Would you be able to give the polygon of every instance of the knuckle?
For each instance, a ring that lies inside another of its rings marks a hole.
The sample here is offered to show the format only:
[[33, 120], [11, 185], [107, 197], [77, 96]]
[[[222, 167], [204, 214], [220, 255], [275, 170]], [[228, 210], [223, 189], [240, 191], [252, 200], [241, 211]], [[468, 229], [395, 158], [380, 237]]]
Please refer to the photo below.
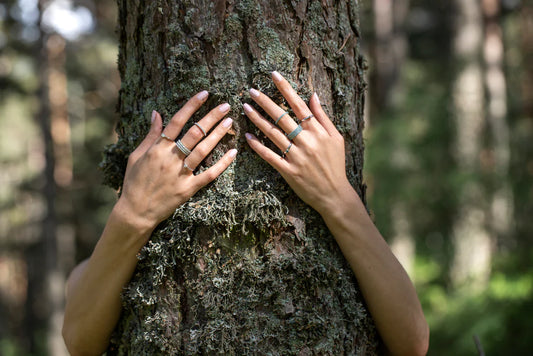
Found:
[[191, 127], [188, 134], [192, 137], [192, 139], [196, 141], [196, 142], [201, 140], [204, 136], [200, 129], [198, 127], [194, 126], [195, 127]]
[[197, 152], [198, 156], [203, 157], [207, 156], [208, 152], [209, 154], [209, 149], [206, 147], [202, 145], [198, 146], [197, 146], [195, 150]]

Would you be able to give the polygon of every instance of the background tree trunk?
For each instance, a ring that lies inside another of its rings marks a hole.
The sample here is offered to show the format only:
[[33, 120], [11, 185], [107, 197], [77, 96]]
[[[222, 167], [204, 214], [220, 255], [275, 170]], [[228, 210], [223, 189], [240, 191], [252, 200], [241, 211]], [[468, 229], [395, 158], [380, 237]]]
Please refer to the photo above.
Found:
[[120, 42], [119, 67], [122, 79], [119, 106], [118, 142], [107, 150], [103, 165], [107, 183], [117, 189], [121, 185], [128, 154], [136, 147], [148, 130], [150, 111], [157, 109], [167, 121], [190, 96], [203, 89], [210, 90], [210, 100], [189, 125], [218, 103], [226, 101], [233, 105], [231, 115], [235, 120], [233, 134], [222, 142], [199, 170], [209, 166], [229, 148], [236, 147], [240, 152], [235, 163], [215, 182], [201, 191], [159, 227], [141, 253], [137, 269], [124, 294], [124, 311], [108, 354], [206, 354], [213, 353], [236, 354], [374, 354], [380, 341], [353, 274], [319, 215], [297, 198], [279, 175], [248, 148], [243, 137], [247, 130], [259, 134], [241, 112], [241, 102], [249, 102], [248, 88], [257, 87], [280, 103], [282, 99], [270, 80], [270, 72], [276, 70], [285, 75], [306, 100], [315, 90], [346, 140], [347, 169], [350, 180], [364, 201], [364, 188], [362, 184], [364, 83], [362, 75], [362, 61], [358, 47], [358, 5], [355, 0], [335, 1], [157, 1], [119, 0]]
[[453, 100], [456, 129], [456, 141], [454, 149], [458, 167], [461, 171], [463, 186], [459, 193], [457, 215], [453, 228], [454, 259], [451, 271], [451, 281], [458, 286], [470, 281], [472, 286], [484, 287], [489, 278], [493, 248], [493, 240], [488, 229], [488, 221], [486, 191], [481, 178], [481, 162], [483, 146], [483, 134], [486, 123], [484, 108], [485, 103], [482, 58], [483, 28], [483, 18], [481, 2], [456, 0], [454, 3], [456, 12], [453, 48], [457, 63], [456, 75], [453, 85]]

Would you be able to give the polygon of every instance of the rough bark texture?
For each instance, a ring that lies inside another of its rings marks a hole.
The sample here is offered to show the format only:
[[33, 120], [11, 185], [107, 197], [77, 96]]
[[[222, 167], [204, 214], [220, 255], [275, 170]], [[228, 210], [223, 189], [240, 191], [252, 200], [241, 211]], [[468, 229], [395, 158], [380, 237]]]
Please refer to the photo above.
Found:
[[150, 111], [157, 109], [167, 121], [190, 96], [203, 89], [209, 90], [210, 98], [204, 109], [191, 120], [190, 125], [216, 104], [226, 101], [233, 107], [234, 134], [224, 140], [199, 170], [209, 166], [230, 147], [239, 149], [237, 160], [220, 178], [197, 194], [154, 232], [150, 241], [141, 252], [138, 267], [123, 295], [124, 311], [108, 354], [267, 354], [276, 355], [349, 354], [366, 355], [376, 353], [379, 339], [352, 272], [319, 215], [297, 198], [277, 173], [248, 148], [243, 135], [248, 131], [260, 134], [241, 113], [242, 102], [249, 102], [248, 88], [258, 88], [281, 103], [282, 99], [270, 80], [270, 71], [277, 70], [291, 80], [295, 88], [306, 98], [315, 90], [346, 140], [347, 169], [351, 182], [364, 200], [362, 181], [363, 145], [362, 139], [364, 88], [361, 57], [358, 48], [358, 5], [356, 1], [163, 1], [119, 0], [120, 18], [120, 46], [119, 64], [122, 80], [119, 108], [118, 142], [107, 150], [103, 166], [108, 184], [116, 188], [121, 186], [127, 157], [148, 131]]

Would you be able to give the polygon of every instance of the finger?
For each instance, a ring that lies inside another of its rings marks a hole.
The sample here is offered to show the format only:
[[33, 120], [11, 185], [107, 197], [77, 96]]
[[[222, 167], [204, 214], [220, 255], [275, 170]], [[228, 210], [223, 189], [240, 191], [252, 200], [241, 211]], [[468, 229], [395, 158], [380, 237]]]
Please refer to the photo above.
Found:
[[130, 156], [130, 160], [134, 162], [146, 152], [160, 137], [161, 132], [162, 128], [162, 119], [159, 113], [155, 109], [152, 113], [150, 130], [144, 139]]
[[[224, 117], [224, 115], [228, 113], [230, 109], [230, 105], [227, 103], [225, 103], [220, 105], [212, 110], [203, 118], [197, 122], [197, 125], [192, 126], [182, 138], [181, 140], [184, 145], [191, 150], [200, 142], [217, 122]], [[200, 127], [196, 126], [199, 125]]]
[[262, 158], [267, 162], [280, 173], [288, 171], [289, 167], [289, 163], [285, 159], [281, 159], [281, 156], [280, 156], [265, 146], [253, 135], [249, 133], [246, 133], [245, 136], [250, 147]]
[[292, 87], [288, 81], [284, 78], [276, 71], [271, 73], [274, 83], [283, 96], [287, 101], [294, 113], [298, 120], [306, 119], [301, 124], [308, 126], [313, 127], [318, 123], [310, 116], [312, 113], [308, 106]]
[[194, 177], [196, 181], [197, 186], [198, 190], [212, 181], [216, 178], [232, 163], [235, 158], [237, 153], [237, 149], [231, 149], [216, 163], [210, 168]]
[[188, 167], [192, 170], [194, 170], [214, 148], [218, 143], [221, 139], [227, 132], [231, 126], [233, 120], [231, 118], [227, 118], [214, 129], [212, 133], [196, 146], [190, 155], [186, 159]]
[[328, 133], [332, 136], [340, 135], [340, 133], [324, 111], [321, 105], [317, 94], [315, 92], [310, 99], [310, 108], [314, 115], [317, 120]]
[[250, 93], [251, 97], [257, 104], [263, 108], [263, 109], [284, 132], [289, 133], [293, 131], [298, 125], [282, 108], [272, 101], [269, 97], [255, 89], [250, 89]]
[[286, 147], [290, 142], [284, 133], [277, 127], [266, 119], [256, 111], [248, 104], [244, 104], [243, 107], [245, 112], [248, 117], [278, 148], [282, 149]]
[[163, 131], [164, 134], [172, 140], [175, 140], [181, 131], [183, 127], [186, 122], [201, 106], [206, 100], [208, 96], [208, 91], [202, 91], [191, 98], [173, 117], [169, 123]]

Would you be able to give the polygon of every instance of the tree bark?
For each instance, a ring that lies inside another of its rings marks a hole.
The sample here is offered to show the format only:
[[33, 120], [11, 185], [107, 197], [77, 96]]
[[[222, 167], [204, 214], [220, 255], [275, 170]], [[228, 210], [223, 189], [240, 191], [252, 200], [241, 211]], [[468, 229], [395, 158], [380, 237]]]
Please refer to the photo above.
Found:
[[283, 74], [306, 100], [315, 90], [346, 140], [347, 170], [350, 180], [364, 201], [364, 187], [362, 183], [364, 83], [362, 73], [362, 60], [358, 46], [358, 5], [355, 0], [335, 1], [163, 1], [119, 0], [120, 42], [119, 67], [122, 79], [119, 103], [118, 142], [107, 149], [103, 167], [108, 185], [120, 188], [128, 155], [141, 141], [148, 129], [152, 109], [161, 112], [166, 121], [193, 95], [204, 88], [210, 91], [210, 99], [202, 110], [190, 120], [189, 126], [216, 104], [226, 101], [233, 107], [234, 134], [225, 139], [198, 170], [210, 166], [227, 149], [235, 147], [240, 152], [235, 163], [213, 183], [198, 193], [169, 219], [160, 225], [140, 254], [137, 269], [123, 296], [123, 314], [107, 354], [270, 354], [274, 355], [349, 354], [375, 354], [379, 343], [375, 328], [353, 274], [320, 216], [293, 193], [278, 173], [249, 149], [243, 137], [245, 132], [259, 133], [243, 115], [241, 102], [249, 102], [248, 88], [258, 88], [280, 103], [284, 102], [270, 79], [270, 72], [276, 70]]

